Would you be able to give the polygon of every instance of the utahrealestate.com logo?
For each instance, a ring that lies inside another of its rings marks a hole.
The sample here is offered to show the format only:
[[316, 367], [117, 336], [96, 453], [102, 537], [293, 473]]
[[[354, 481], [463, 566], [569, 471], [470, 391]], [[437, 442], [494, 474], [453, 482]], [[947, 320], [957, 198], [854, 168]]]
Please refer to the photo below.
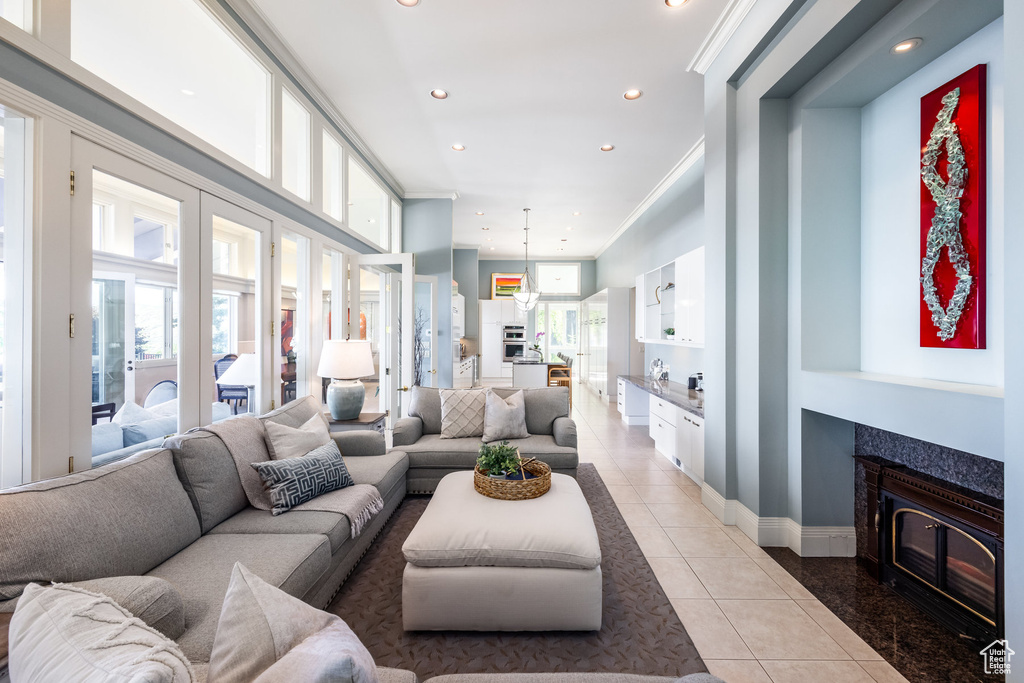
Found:
[[996, 640], [981, 651], [980, 653], [984, 660], [984, 674], [996, 674], [1009, 675], [1011, 670], [1010, 659], [1015, 653], [1010, 649], [1006, 640]]

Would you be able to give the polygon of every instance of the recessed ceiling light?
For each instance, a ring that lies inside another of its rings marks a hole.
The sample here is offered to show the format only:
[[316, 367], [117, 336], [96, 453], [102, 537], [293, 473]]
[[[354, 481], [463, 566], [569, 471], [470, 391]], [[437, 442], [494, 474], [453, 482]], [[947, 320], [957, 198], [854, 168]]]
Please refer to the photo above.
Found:
[[483, 216], [484, 214], [484, 212], [476, 212], [476, 215], [479, 216]]
[[453, 150], [458, 152], [465, 151], [465, 146], [460, 144], [451, 145]]
[[580, 216], [581, 214], [581, 212], [577, 211], [572, 213], [573, 216]]
[[448, 92], [442, 89], [435, 89], [430, 92], [430, 94], [432, 97], [439, 100], [443, 100], [448, 98]]
[[573, 230], [573, 227], [571, 226], [567, 226], [566, 230], [571, 231]]
[[491, 247], [488, 249], [492, 251], [495, 250], [495, 247]]
[[608, 152], [613, 150], [615, 145], [607, 144], [600, 147], [600, 150], [604, 152]]
[[681, 6], [687, 2], [687, 0], [665, 0], [666, 5], [671, 8], [676, 8]]
[[491, 228], [487, 227], [482, 227], [481, 229], [485, 231], [487, 231]]
[[625, 92], [623, 96], [625, 100], [635, 100], [640, 98], [643, 94], [641, 90], [637, 89], [630, 89]]
[[419, 4], [419, 0], [396, 0], [398, 4], [402, 5], [406, 7], [411, 7], [415, 6]]
[[923, 41], [921, 38], [912, 38], [899, 42], [890, 49], [891, 54], [902, 54], [910, 51], [921, 45]]
[[493, 241], [493, 238], [487, 238], [488, 243], [489, 242]]
[[187, 96], [194, 96], [195, 92], [191, 90], [187, 89], [183, 89], [182, 88], [181, 93]]
[[567, 242], [567, 238], [563, 238], [562, 237], [561, 242]]
[[352, 202], [348, 202], [347, 204], [348, 206], [352, 206], [355, 204]]

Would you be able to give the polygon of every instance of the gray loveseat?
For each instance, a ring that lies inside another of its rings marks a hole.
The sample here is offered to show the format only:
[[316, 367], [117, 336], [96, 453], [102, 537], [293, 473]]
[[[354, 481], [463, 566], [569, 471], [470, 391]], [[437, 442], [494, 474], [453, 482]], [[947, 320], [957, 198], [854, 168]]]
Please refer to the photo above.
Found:
[[[12, 611], [27, 582], [66, 582], [109, 595], [126, 609], [178, 642], [188, 659], [199, 664], [208, 662], [221, 609], [234, 563], [238, 560], [264, 580], [318, 608], [324, 609], [405, 495], [407, 458], [401, 451], [385, 452], [383, 436], [371, 431], [334, 434], [355, 482], [375, 485], [386, 505], [355, 540], [350, 537], [350, 523], [342, 514], [295, 510], [279, 516], [249, 506], [230, 454], [220, 438], [208, 432], [195, 432], [167, 439], [162, 449], [147, 450], [101, 468], [0, 491], [0, 611]], [[263, 417], [296, 427], [311, 417], [314, 402], [295, 401]], [[413, 673], [382, 670], [382, 682], [415, 681]]]
[[[440, 480], [449, 473], [471, 469], [475, 466], [481, 441], [480, 437], [441, 439], [441, 409], [440, 388], [413, 387], [411, 400], [408, 410], [409, 416], [397, 421], [394, 428], [393, 448], [405, 452], [409, 458], [408, 487], [409, 493], [432, 493]], [[570, 416], [569, 388], [565, 387], [524, 389], [526, 421], [530, 437], [510, 441], [524, 457], [535, 457], [549, 465], [554, 471], [575, 477], [579, 462], [576, 425]], [[493, 388], [494, 392], [504, 398], [521, 389]]]

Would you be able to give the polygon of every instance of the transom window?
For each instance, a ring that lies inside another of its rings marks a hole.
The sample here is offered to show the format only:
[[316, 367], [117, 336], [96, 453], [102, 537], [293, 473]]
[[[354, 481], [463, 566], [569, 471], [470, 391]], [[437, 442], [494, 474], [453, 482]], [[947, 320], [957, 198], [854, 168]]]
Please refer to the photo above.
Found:
[[537, 262], [536, 267], [537, 284], [543, 295], [566, 296], [580, 296], [580, 263], [553, 263]]

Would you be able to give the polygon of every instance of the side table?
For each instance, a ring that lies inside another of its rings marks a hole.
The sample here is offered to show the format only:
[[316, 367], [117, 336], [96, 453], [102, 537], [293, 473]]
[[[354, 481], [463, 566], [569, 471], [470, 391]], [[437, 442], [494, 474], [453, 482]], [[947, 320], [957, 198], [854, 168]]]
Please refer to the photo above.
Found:
[[333, 433], [357, 430], [373, 430], [384, 435], [386, 418], [386, 413], [361, 413], [358, 418], [351, 420], [336, 421], [331, 418], [329, 413], [324, 413], [330, 425], [329, 431]]

